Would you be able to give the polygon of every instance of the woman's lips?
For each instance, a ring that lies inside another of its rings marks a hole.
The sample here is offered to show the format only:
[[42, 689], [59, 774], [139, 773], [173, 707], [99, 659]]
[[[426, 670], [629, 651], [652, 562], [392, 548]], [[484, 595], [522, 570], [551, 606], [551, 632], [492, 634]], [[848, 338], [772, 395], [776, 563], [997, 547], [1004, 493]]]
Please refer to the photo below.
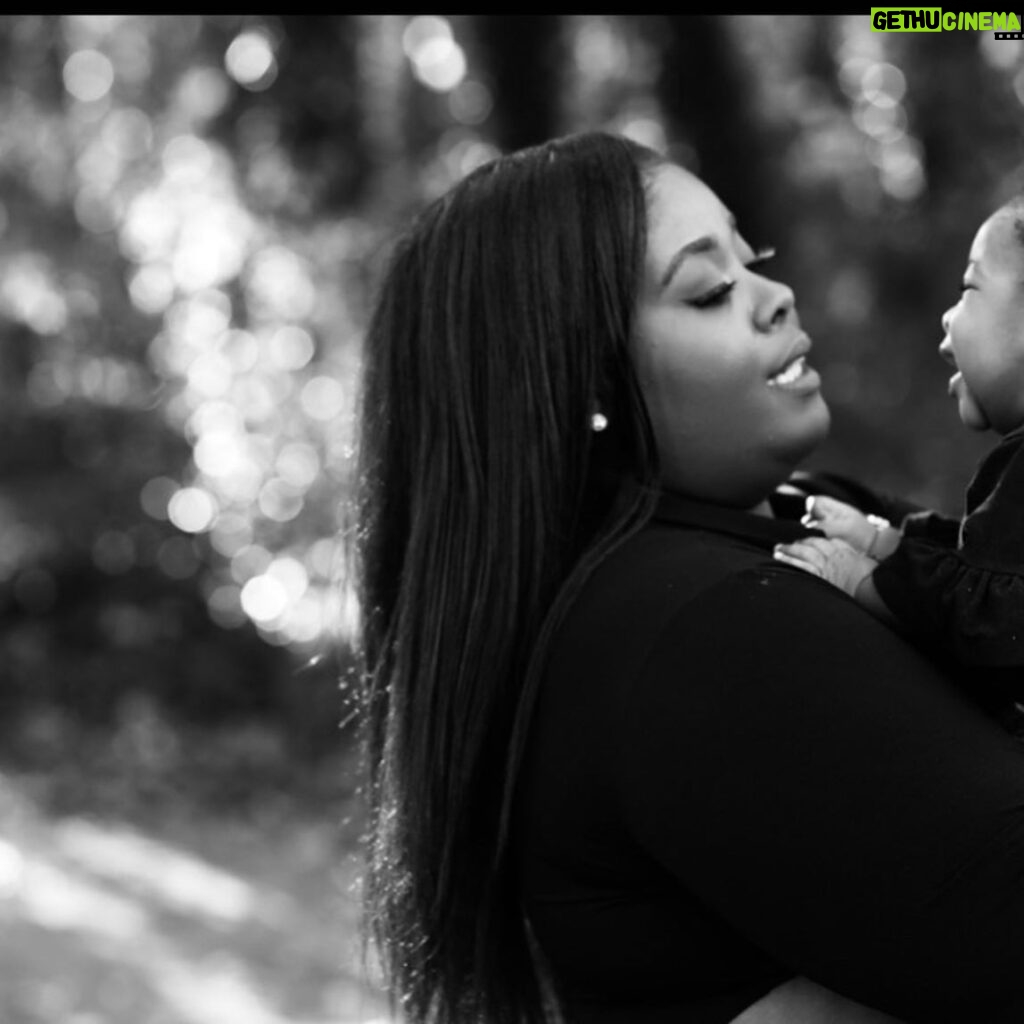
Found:
[[806, 354], [800, 354], [791, 359], [781, 370], [768, 379], [768, 385], [774, 388], [791, 392], [807, 392], [817, 390], [820, 386], [820, 378], [817, 372], [807, 363]]

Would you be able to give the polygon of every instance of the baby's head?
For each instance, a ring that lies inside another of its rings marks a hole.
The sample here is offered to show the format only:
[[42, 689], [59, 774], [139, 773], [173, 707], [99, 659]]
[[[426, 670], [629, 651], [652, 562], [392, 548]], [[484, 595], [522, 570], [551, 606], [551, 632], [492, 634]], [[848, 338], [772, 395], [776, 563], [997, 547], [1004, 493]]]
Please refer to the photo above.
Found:
[[941, 317], [945, 334], [939, 353], [959, 371], [950, 379], [949, 390], [957, 398], [959, 415], [966, 426], [979, 430], [994, 429], [1003, 435], [1024, 425], [1024, 195], [1005, 203], [981, 225], [972, 243], [959, 301]]

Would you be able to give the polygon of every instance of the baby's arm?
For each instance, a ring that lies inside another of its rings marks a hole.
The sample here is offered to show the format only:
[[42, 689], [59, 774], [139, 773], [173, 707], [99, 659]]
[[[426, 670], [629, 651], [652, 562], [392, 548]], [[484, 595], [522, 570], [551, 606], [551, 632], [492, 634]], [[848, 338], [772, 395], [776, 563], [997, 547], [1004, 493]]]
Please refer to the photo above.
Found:
[[860, 605], [887, 624], [895, 625], [896, 620], [878, 593], [871, 578], [878, 560], [858, 550], [847, 541], [840, 539], [810, 537], [787, 544], [776, 545], [773, 556], [778, 560], [818, 576], [854, 597]]
[[854, 507], [841, 501], [822, 495], [812, 496], [806, 500], [806, 513], [801, 521], [806, 526], [820, 530], [828, 537], [845, 541], [855, 549], [878, 561], [893, 553], [900, 542], [901, 532], [883, 518], [864, 514]]

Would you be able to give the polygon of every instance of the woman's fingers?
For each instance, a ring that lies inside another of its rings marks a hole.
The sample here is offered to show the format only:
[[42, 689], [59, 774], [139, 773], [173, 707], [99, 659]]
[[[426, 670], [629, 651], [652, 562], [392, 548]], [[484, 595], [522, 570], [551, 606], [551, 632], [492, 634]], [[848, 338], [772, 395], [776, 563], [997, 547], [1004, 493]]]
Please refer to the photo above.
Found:
[[827, 559], [824, 553], [807, 541], [799, 541], [785, 545], [777, 545], [773, 552], [774, 558], [784, 563], [789, 564], [818, 576], [822, 576]]
[[878, 563], [842, 539], [806, 538], [787, 544], [777, 545], [772, 554], [776, 559], [813, 574], [838, 587], [851, 596], [856, 596], [858, 587]]
[[820, 577], [822, 574], [820, 569], [813, 564], [809, 562], [776, 550], [773, 554], [774, 559], [793, 566]]
[[831, 561], [853, 551], [845, 541], [834, 539], [809, 537], [786, 544], [777, 545], [773, 552], [774, 557], [779, 560], [791, 564], [822, 577], [826, 576]]

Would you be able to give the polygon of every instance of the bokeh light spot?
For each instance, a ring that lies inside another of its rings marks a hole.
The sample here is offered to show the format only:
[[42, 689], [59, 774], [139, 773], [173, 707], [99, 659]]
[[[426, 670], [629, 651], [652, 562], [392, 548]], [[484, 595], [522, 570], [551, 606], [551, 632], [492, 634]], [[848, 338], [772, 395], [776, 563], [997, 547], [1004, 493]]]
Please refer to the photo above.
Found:
[[295, 518], [302, 510], [304, 499], [299, 489], [284, 480], [275, 478], [266, 482], [260, 490], [258, 498], [259, 509], [267, 518], [275, 522], [287, 522]]
[[232, 42], [225, 53], [224, 61], [228, 74], [237, 82], [245, 88], [256, 91], [267, 88], [277, 77], [277, 62], [271, 41], [264, 32], [257, 30], [248, 30], [238, 35]]
[[247, 290], [254, 305], [267, 315], [283, 320], [300, 321], [309, 315], [313, 307], [316, 295], [305, 262], [289, 249], [283, 246], [272, 246], [262, 250], [253, 257], [247, 285]]
[[250, 579], [263, 573], [273, 560], [269, 552], [262, 546], [258, 544], [249, 544], [236, 553], [232, 558], [230, 570], [232, 578], [239, 584], [243, 584]]
[[861, 89], [865, 98], [870, 102], [879, 106], [893, 106], [902, 100], [906, 92], [906, 80], [902, 71], [892, 63], [878, 62], [867, 66], [863, 73], [861, 81]]
[[275, 365], [286, 370], [297, 370], [307, 365], [311, 360], [315, 352], [315, 345], [308, 331], [300, 327], [292, 325], [285, 325], [273, 332], [268, 339], [268, 352]]
[[251, 579], [242, 587], [240, 596], [242, 608], [252, 619], [261, 624], [266, 624], [274, 621], [283, 613], [288, 603], [288, 595], [285, 586], [276, 578], [267, 574], [262, 574]]
[[218, 511], [215, 500], [209, 492], [199, 487], [187, 487], [179, 490], [172, 496], [168, 506], [168, 517], [174, 525], [185, 532], [196, 533], [207, 530], [211, 525]]
[[404, 52], [412, 60], [416, 60], [419, 53], [423, 47], [436, 40], [452, 40], [451, 26], [447, 20], [437, 15], [419, 15], [411, 19], [402, 34], [402, 44]]
[[216, 587], [207, 598], [207, 606], [211, 619], [219, 625], [225, 628], [234, 628], [243, 624], [248, 620], [241, 602], [241, 592], [239, 587], [229, 584]]
[[143, 156], [151, 149], [153, 142], [153, 127], [148, 115], [134, 106], [109, 112], [104, 119], [100, 134], [103, 145], [111, 153], [121, 159], [131, 159]]
[[241, 513], [231, 512], [225, 512], [218, 516], [210, 532], [211, 543], [215, 550], [227, 558], [231, 558], [253, 541], [253, 527], [249, 518]]
[[316, 479], [320, 470], [320, 459], [313, 446], [305, 442], [291, 442], [282, 448], [275, 462], [275, 468], [283, 480], [299, 489], [308, 489]]
[[467, 68], [467, 61], [461, 46], [452, 39], [434, 38], [419, 48], [413, 61], [413, 70], [417, 79], [429, 89], [439, 92], [447, 92], [455, 88], [464, 78]]
[[144, 511], [153, 519], [166, 521], [168, 517], [168, 506], [171, 499], [179, 488], [179, 483], [166, 476], [160, 476], [151, 479], [144, 484], [140, 492], [140, 504]]
[[485, 121], [493, 109], [493, 96], [487, 86], [478, 81], [464, 80], [452, 90], [448, 98], [449, 111], [455, 120], [465, 125], [474, 126]]
[[301, 392], [300, 399], [302, 406], [306, 413], [315, 419], [326, 422], [338, 416], [345, 408], [346, 394], [343, 385], [336, 379], [320, 375], [313, 378], [306, 383]]
[[93, 102], [103, 98], [111, 89], [114, 79], [114, 69], [110, 60], [100, 52], [90, 49], [81, 49], [70, 55], [63, 67], [63, 78], [65, 89], [78, 100], [85, 102]]
[[231, 94], [231, 85], [223, 73], [217, 68], [207, 66], [190, 68], [183, 76], [178, 85], [177, 93], [181, 105], [197, 120], [207, 120], [219, 114], [229, 102]]
[[140, 312], [154, 316], [162, 314], [173, 301], [175, 289], [173, 276], [165, 266], [156, 264], [149, 264], [142, 267], [131, 276], [128, 286], [132, 303]]

